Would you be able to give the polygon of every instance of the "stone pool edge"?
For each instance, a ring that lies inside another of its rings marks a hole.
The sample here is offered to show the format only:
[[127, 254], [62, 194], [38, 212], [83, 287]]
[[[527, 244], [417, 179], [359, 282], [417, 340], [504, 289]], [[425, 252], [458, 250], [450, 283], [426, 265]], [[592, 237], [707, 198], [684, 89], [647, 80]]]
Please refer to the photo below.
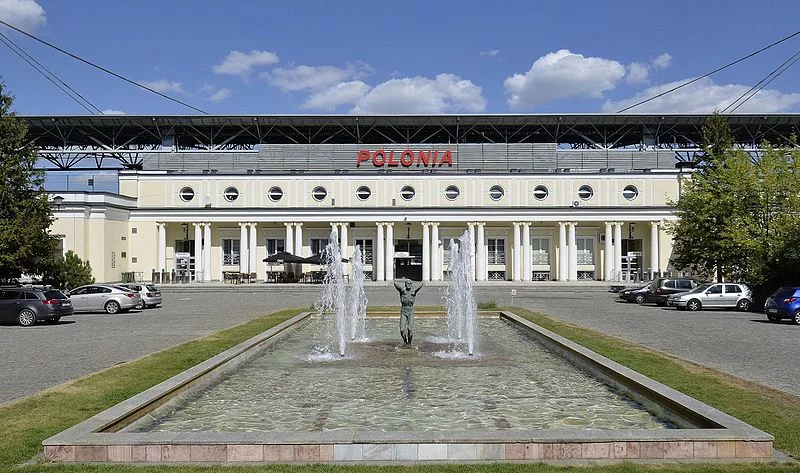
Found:
[[657, 429], [602, 431], [560, 429], [521, 431], [463, 432], [424, 432], [420, 433], [368, 431], [346, 432], [281, 432], [259, 433], [168, 432], [139, 433], [102, 432], [110, 426], [118, 425], [151, 406], [155, 408], [191, 384], [282, 332], [295, 327], [312, 314], [302, 313], [52, 437], [43, 441], [45, 461], [68, 463], [102, 462], [117, 463], [202, 463], [417, 462], [605, 460], [708, 461], [769, 461], [773, 459], [773, 437], [739, 420], [610, 360], [507, 311], [491, 311], [500, 317], [532, 331], [533, 335], [571, 360], [599, 374], [604, 380], [631, 389], [639, 389], [670, 400], [671, 406], [680, 406], [693, 416], [706, 419], [717, 427], [711, 428], [663, 430]]

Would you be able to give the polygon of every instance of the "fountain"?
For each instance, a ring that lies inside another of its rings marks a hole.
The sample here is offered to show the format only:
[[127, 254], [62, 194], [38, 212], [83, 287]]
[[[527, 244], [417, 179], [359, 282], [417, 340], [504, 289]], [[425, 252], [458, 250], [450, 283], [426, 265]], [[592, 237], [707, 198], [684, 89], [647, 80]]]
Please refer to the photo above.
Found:
[[350, 290], [349, 304], [348, 308], [350, 316], [349, 320], [350, 326], [350, 340], [363, 340], [365, 337], [366, 313], [368, 301], [364, 291], [364, 270], [363, 272], [364, 258], [360, 246], [356, 245], [352, 259], [353, 275]]
[[451, 349], [456, 352], [460, 347], [466, 345], [468, 356], [474, 356], [476, 348], [477, 310], [472, 287], [473, 261], [472, 254], [467, 249], [471, 248], [471, 240], [469, 234], [466, 230], [458, 241], [451, 240], [450, 270], [451, 276], [449, 284], [444, 295], [446, 303], [448, 335], [451, 342]]
[[338, 234], [334, 226], [330, 234], [329, 242], [323, 252], [323, 261], [326, 266], [327, 270], [323, 280], [323, 288], [320, 301], [315, 305], [319, 317], [326, 321], [327, 330], [325, 330], [321, 344], [314, 349], [320, 353], [333, 353], [334, 349], [340, 357], [345, 357], [348, 335], [348, 324], [346, 306], [347, 302], [344, 278], [344, 267], [338, 241]]

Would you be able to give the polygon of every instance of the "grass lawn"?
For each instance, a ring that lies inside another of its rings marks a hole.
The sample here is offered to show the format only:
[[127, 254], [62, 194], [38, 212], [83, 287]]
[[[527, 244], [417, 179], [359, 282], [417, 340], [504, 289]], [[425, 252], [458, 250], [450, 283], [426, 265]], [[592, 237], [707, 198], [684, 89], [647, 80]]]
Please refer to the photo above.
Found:
[[[539, 464], [502, 464], [378, 466], [283, 465], [239, 466], [141, 466], [109, 465], [52, 465], [38, 464], [15, 467], [40, 452], [42, 440], [89, 417], [299, 313], [302, 309], [287, 309], [89, 376], [0, 408], [0, 472], [86, 473], [115, 472], [145, 473], [158, 472], [178, 473], [293, 472], [396, 472], [400, 473], [455, 472], [463, 473], [514, 472], [582, 472], [588, 470], [585, 466], [559, 466]], [[800, 457], [800, 399], [629, 343], [519, 308], [508, 308], [519, 315], [661, 382], [722, 410], [774, 435], [776, 447], [796, 457]], [[651, 465], [623, 463], [610, 465], [594, 465], [588, 468], [592, 472], [726, 472], [800, 472], [800, 466], [783, 464], [708, 464], [682, 465], [671, 463]], [[437, 310], [441, 307], [418, 307], [417, 310]], [[384, 309], [370, 307], [370, 311]]]

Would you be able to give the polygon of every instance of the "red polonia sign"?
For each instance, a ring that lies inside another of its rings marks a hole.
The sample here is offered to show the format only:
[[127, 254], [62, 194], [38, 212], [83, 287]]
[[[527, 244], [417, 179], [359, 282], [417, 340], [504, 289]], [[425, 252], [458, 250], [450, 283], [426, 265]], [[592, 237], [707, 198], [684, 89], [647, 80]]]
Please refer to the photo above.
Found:
[[451, 167], [453, 164], [452, 154], [450, 148], [443, 151], [435, 150], [421, 150], [417, 151], [408, 149], [401, 152], [392, 150], [386, 151], [379, 149], [374, 151], [370, 150], [361, 150], [358, 152], [357, 167], [360, 167], [362, 162], [366, 162], [371, 161], [374, 167], [381, 167], [385, 166], [392, 167], [440, 167], [444, 165]]

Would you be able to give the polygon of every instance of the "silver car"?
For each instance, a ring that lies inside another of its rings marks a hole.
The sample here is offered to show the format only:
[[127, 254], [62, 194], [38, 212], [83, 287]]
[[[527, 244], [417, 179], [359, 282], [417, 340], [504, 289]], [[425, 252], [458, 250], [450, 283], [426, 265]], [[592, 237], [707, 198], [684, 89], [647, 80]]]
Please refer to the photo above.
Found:
[[81, 312], [104, 311], [110, 314], [114, 314], [127, 311], [135, 307], [142, 302], [139, 293], [128, 288], [112, 285], [96, 284], [77, 287], [68, 293], [75, 312]]
[[162, 297], [160, 291], [153, 284], [137, 283], [132, 283], [128, 284], [122, 284], [121, 286], [128, 288], [139, 293], [142, 302], [134, 308], [138, 309], [144, 309], [159, 306], [162, 302]]
[[675, 307], [680, 310], [685, 310], [696, 311], [707, 308], [726, 308], [730, 309], [734, 308], [741, 311], [748, 311], [752, 303], [752, 292], [746, 285], [739, 283], [706, 283], [696, 287], [690, 291], [676, 294], [669, 296], [667, 304]]

